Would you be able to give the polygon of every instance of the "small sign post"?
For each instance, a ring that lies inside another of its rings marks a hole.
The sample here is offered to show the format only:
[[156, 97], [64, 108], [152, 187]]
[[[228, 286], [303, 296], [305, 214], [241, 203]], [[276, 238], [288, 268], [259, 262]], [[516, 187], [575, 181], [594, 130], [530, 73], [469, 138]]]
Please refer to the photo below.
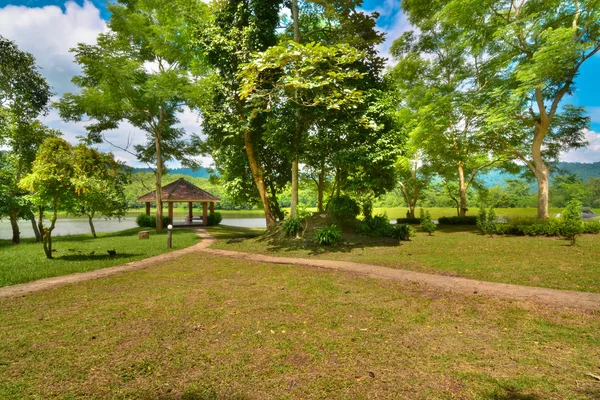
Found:
[[168, 228], [168, 242], [167, 244], [169, 249], [173, 248], [172, 247], [172, 231], [173, 225], [169, 224], [167, 228]]

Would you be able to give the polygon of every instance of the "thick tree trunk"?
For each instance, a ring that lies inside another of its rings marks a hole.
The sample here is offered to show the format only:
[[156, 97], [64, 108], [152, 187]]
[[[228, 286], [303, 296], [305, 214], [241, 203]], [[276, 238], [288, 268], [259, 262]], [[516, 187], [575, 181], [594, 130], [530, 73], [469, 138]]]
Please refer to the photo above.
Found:
[[267, 227], [274, 225], [276, 221], [272, 211], [269, 197], [264, 180], [264, 176], [255, 153], [253, 143], [252, 143], [249, 131], [245, 131], [244, 134], [245, 147], [253, 177], [263, 205]]
[[36, 223], [34, 214], [32, 213], [31, 212], [30, 219], [32, 225], [32, 229], [34, 233], [36, 240], [37, 243], [40, 243], [42, 241], [42, 237], [38, 227]]
[[16, 245], [20, 243], [20, 232], [18, 224], [18, 214], [16, 213], [10, 213], [9, 216], [11, 226], [12, 230], [12, 244]]
[[[292, 165], [292, 183], [291, 204], [290, 217], [295, 219], [297, 212], [298, 200], [299, 194], [298, 195], [299, 154], [298, 156], [299, 149], [299, 145], [301, 134], [301, 124], [300, 117], [301, 119], [300, 111], [296, 109], [295, 116], [295, 127], [293, 148], [295, 153]], [[298, 5], [298, 0], [292, 0], [292, 12], [294, 36], [294, 41], [300, 44], [299, 10]]]
[[299, 193], [298, 195], [299, 167], [299, 158], [297, 154], [295, 155], [292, 165], [292, 191], [291, 202], [290, 217], [295, 219], [297, 212], [298, 201]]
[[532, 147], [532, 155], [533, 163], [530, 167], [533, 171], [538, 182], [538, 219], [543, 220], [547, 220], [549, 217], [549, 186], [548, 182], [549, 172], [549, 168], [545, 163], [542, 156], [542, 147], [544, 138], [549, 128], [550, 121], [547, 115], [541, 118], [541, 123], [536, 127]]
[[92, 215], [88, 215], [88, 220], [92, 236], [94, 237], [92, 238], [97, 238], [96, 232], [95, 229], [93, 222], [93, 217]]
[[467, 186], [465, 180], [464, 171], [462, 161], [457, 164], [459, 180], [459, 196], [460, 200], [458, 216], [462, 217], [466, 216], [467, 212]]
[[325, 211], [324, 204], [324, 196], [325, 174], [325, 170], [324, 166], [322, 166], [319, 173], [317, 188], [318, 195], [317, 204], [317, 209], [319, 213], [323, 213]]
[[157, 131], [155, 134], [156, 152], [156, 171], [155, 175], [156, 205], [156, 229], [157, 233], [161, 233], [163, 228], [163, 223], [162, 218], [163, 214], [162, 205], [162, 180], [163, 164], [161, 150], [160, 135]]

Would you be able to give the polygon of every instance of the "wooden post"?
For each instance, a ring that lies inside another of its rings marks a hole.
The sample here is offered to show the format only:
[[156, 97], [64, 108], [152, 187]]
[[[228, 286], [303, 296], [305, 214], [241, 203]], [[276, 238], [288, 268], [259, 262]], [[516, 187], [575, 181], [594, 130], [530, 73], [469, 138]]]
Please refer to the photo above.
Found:
[[208, 204], [205, 202], [202, 203], [203, 207], [203, 225], [206, 226], [208, 225]]
[[214, 202], [210, 202], [210, 215], [214, 215], [215, 211], [215, 209]]
[[151, 206], [150, 202], [146, 202], [145, 204], [146, 208], [146, 215], [150, 215], [150, 206]]
[[191, 224], [192, 224], [193, 220], [193, 210], [192, 208], [193, 204], [194, 203], [190, 202], [188, 204], [188, 223]]
[[173, 202], [168, 202], [168, 216], [171, 222], [171, 225], [173, 222]]

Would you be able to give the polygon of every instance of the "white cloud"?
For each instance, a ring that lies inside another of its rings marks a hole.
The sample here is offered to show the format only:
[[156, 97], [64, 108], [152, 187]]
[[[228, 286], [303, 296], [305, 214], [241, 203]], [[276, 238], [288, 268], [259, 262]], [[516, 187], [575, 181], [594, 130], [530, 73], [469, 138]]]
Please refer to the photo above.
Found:
[[[8, 5], [0, 9], [0, 35], [12, 40], [22, 49], [33, 54], [43, 74], [58, 95], [78, 89], [70, 82], [73, 77], [81, 72], [69, 50], [79, 43], [94, 44], [98, 34], [108, 32], [107, 24], [100, 16], [100, 11], [92, 3], [87, 1], [80, 5], [70, 1], [65, 4], [64, 11], [58, 6], [35, 7], [15, 6]], [[56, 111], [52, 110], [47, 117], [41, 118], [45, 124], [62, 132], [65, 139], [74, 144], [78, 142], [77, 136], [85, 136], [85, 122], [77, 123], [63, 122]], [[106, 132], [107, 139], [120, 147], [125, 147], [130, 139], [130, 145], [142, 144], [146, 141], [144, 132], [127, 123], [122, 123], [118, 129]], [[103, 142], [99, 147], [102, 151], [111, 151], [117, 159], [127, 162], [131, 166], [145, 167], [146, 165], [138, 162], [134, 156]], [[200, 121], [193, 112], [187, 110], [180, 115], [181, 125], [188, 133], [200, 133]], [[213, 161], [206, 157], [202, 161], [204, 166], [210, 165]], [[167, 165], [172, 168], [179, 167], [178, 162]]]
[[600, 133], [594, 132], [595, 131], [586, 130], [585, 136], [589, 144], [586, 148], [571, 151], [561, 156], [561, 161], [569, 162], [590, 163], [596, 162], [600, 162]]

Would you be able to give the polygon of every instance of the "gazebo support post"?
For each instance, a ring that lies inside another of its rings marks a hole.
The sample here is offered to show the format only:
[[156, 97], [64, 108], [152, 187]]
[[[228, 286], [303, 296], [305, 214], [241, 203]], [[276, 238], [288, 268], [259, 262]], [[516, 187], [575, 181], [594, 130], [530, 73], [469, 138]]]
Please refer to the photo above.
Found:
[[193, 204], [192, 202], [188, 202], [188, 223], [191, 224], [192, 224], [193, 220]]
[[204, 202], [202, 203], [203, 207], [203, 225], [206, 226], [208, 225], [208, 206], [207, 202]]
[[146, 215], [150, 216], [150, 208], [151, 204], [150, 202], [146, 202], [145, 205], [146, 210], [144, 211], [146, 211]]
[[168, 202], [168, 218], [170, 219], [170, 223], [173, 224], [174, 215], [173, 214], [173, 202]]
[[214, 202], [210, 202], [210, 215], [214, 215], [215, 211], [215, 207]]

